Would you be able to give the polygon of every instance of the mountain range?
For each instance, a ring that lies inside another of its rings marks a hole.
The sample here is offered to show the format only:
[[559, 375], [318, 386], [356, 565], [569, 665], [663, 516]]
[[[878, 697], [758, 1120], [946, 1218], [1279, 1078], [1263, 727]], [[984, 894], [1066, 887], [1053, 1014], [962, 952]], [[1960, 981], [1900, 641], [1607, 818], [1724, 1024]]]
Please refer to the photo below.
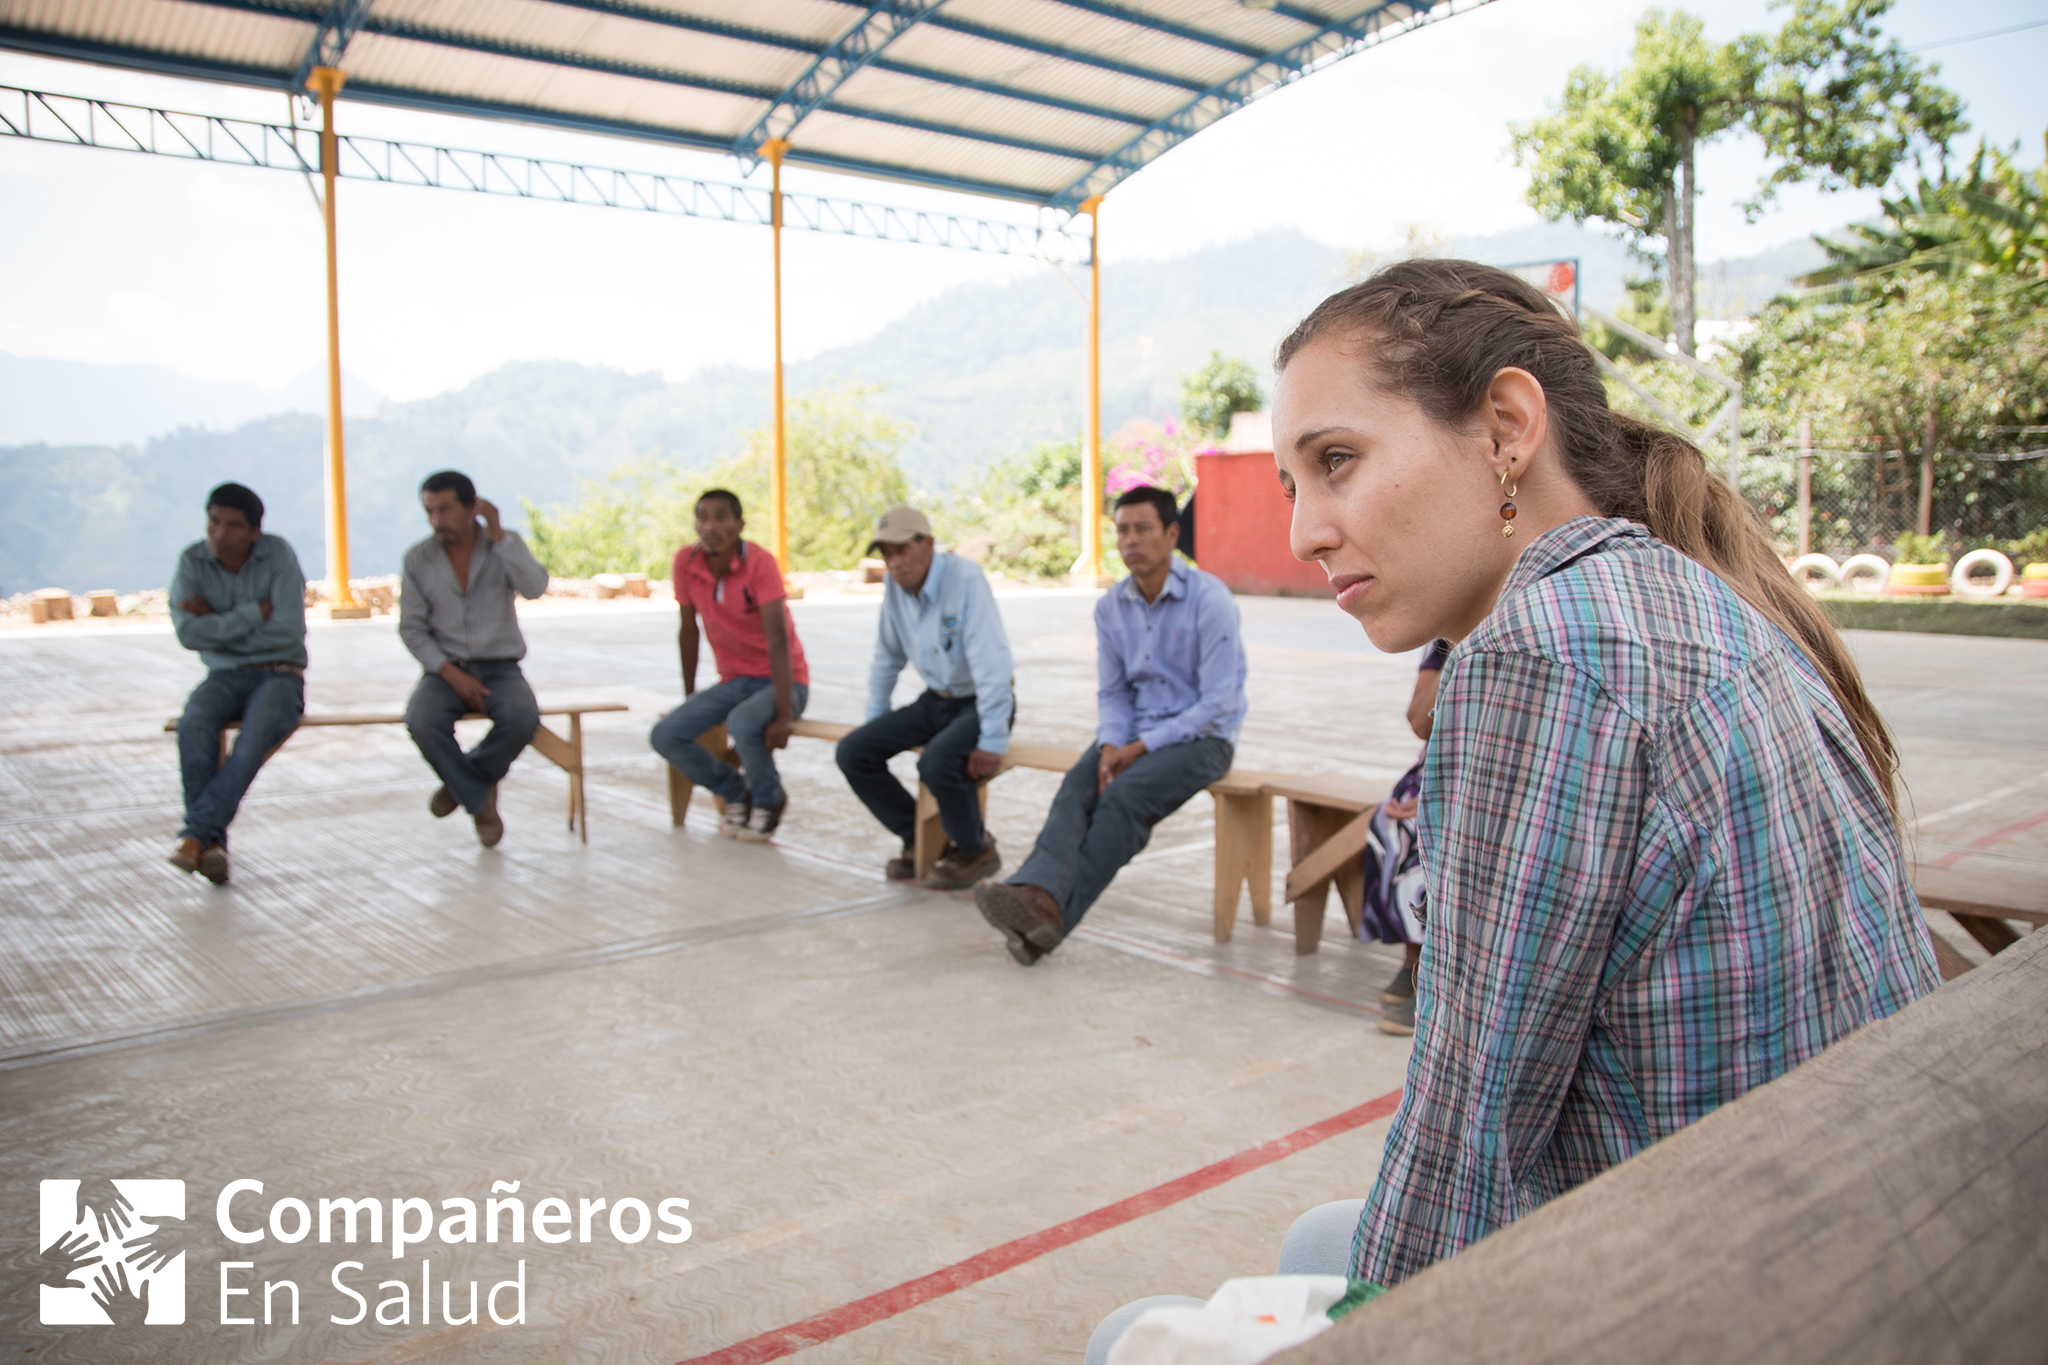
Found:
[[[321, 406], [297, 393], [187, 379], [159, 366], [102, 366], [0, 355], [0, 474], [13, 495], [0, 510], [0, 594], [48, 585], [129, 590], [163, 584], [177, 549], [200, 533], [204, 490], [226, 478], [248, 483], [267, 499], [266, 526], [295, 543], [309, 577], [324, 573]], [[382, 403], [367, 386], [344, 390], [352, 572], [394, 572], [403, 549], [423, 532], [412, 489], [434, 468], [461, 467], [515, 520], [520, 496], [544, 506], [573, 499], [579, 486], [642, 454], [694, 468], [735, 452], [769, 416], [768, 375], [738, 366], [711, 367], [680, 380], [567, 362], [516, 362], [427, 400]], [[790, 392], [847, 381], [878, 385], [877, 405], [915, 426], [902, 458], [914, 486], [934, 491], [995, 457], [1078, 429], [1085, 382], [1085, 313], [1076, 292], [1049, 267], [1003, 284], [958, 286], [917, 305], [864, 340], [789, 366]], [[1180, 374], [1204, 363], [1213, 349], [1264, 367], [1283, 334], [1355, 265], [1342, 251], [1287, 229], [1173, 259], [1104, 266], [1103, 411], [1105, 430], [1177, 410]], [[1584, 299], [1611, 307], [1634, 268], [1619, 242], [1570, 225], [1552, 225], [1445, 244], [1444, 252], [1507, 263], [1577, 257]], [[1732, 304], [1753, 307], [1820, 259], [1809, 242], [1758, 259], [1710, 264], [1702, 277]]]

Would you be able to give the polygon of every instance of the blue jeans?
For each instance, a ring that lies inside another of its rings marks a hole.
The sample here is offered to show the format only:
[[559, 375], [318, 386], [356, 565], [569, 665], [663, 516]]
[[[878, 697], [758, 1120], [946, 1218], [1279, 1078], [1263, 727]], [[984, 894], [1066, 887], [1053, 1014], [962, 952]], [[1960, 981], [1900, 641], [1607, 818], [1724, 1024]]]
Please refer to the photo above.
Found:
[[421, 753], [462, 808], [473, 816], [482, 810], [492, 791], [533, 737], [540, 723], [538, 704], [516, 661], [473, 661], [461, 667], [489, 688], [483, 709], [494, 725], [483, 741], [465, 754], [454, 735], [455, 722], [468, 712], [467, 705], [438, 673], [423, 676], [408, 703], [405, 719], [407, 730]]
[[[217, 843], [225, 846], [227, 828], [270, 750], [283, 742], [294, 731], [304, 710], [302, 676], [260, 669], [224, 669], [211, 671], [189, 697], [177, 728], [186, 822], [179, 837], [196, 839], [203, 848]], [[240, 734], [224, 765], [218, 757], [222, 732], [229, 721], [241, 721]]]
[[[749, 796], [754, 807], [781, 809], [787, 801], [772, 751], [765, 745], [763, 733], [776, 714], [772, 679], [764, 677], [738, 677], [697, 692], [656, 723], [649, 737], [652, 748], [693, 782], [730, 803]], [[694, 741], [722, 721], [743, 765], [739, 770], [720, 760]], [[792, 718], [801, 717], [807, 704], [808, 686], [792, 683]]]
[[985, 838], [976, 783], [966, 772], [967, 756], [979, 745], [980, 725], [975, 698], [946, 698], [929, 689], [905, 707], [885, 714], [847, 734], [837, 745], [837, 762], [853, 791], [907, 850], [913, 845], [916, 825], [916, 798], [888, 771], [887, 762], [897, 754], [922, 746], [917, 767], [921, 782], [933, 795], [946, 837], [961, 855], [971, 859], [981, 852]]
[[1068, 932], [1076, 926], [1120, 870], [1148, 844], [1152, 827], [1229, 770], [1235, 748], [1229, 741], [1214, 737], [1188, 741], [1141, 755], [1098, 795], [1099, 745], [1090, 745], [1065, 777], [1030, 856], [1007, 881], [1038, 886], [1048, 891], [1059, 905]]
[[[1275, 1275], [1353, 1275], [1352, 1248], [1367, 1201], [1356, 1199], [1324, 1204], [1300, 1216], [1290, 1228], [1284, 1239]], [[1155, 1307], [1202, 1307], [1207, 1300], [1181, 1296], [1155, 1296], [1127, 1303], [1110, 1314], [1095, 1329], [1086, 1348], [1085, 1365], [1104, 1365], [1114, 1344], [1145, 1310]]]

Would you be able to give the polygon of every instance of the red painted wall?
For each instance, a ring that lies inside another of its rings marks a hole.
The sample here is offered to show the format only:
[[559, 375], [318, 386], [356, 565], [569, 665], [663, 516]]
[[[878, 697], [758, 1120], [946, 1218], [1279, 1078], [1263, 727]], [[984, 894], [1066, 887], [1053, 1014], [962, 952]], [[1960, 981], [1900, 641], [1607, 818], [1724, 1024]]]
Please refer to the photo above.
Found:
[[1197, 455], [1195, 502], [1199, 566], [1240, 594], [1331, 597], [1327, 576], [1319, 564], [1298, 562], [1287, 547], [1292, 508], [1282, 492], [1271, 452]]

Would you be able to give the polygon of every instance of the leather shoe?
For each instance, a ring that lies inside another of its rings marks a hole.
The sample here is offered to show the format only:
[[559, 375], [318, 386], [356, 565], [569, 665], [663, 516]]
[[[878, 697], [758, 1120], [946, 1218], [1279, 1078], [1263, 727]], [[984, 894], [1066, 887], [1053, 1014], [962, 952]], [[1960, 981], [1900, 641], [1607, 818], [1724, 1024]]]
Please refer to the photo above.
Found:
[[192, 838], [182, 838], [168, 858], [170, 864], [188, 874], [196, 873], [199, 868], [200, 846], [197, 840]]
[[1065, 936], [1064, 922], [1050, 893], [1035, 885], [985, 882], [975, 888], [975, 904], [985, 920], [1003, 934], [1012, 958], [1027, 968], [1056, 948]]
[[458, 807], [458, 803], [446, 787], [442, 786], [436, 790], [430, 799], [429, 808], [432, 815], [436, 818], [444, 818], [452, 814]]
[[229, 865], [224, 846], [220, 844], [208, 845], [200, 854], [197, 863], [197, 871], [215, 885], [224, 885], [229, 879]]
[[486, 848], [496, 847], [504, 833], [504, 824], [497, 811], [497, 788], [493, 785], [488, 794], [483, 807], [474, 817], [475, 828], [480, 844]]
[[947, 891], [965, 889], [997, 873], [1003, 864], [993, 836], [986, 836], [982, 848], [971, 857], [963, 855], [955, 848], [951, 848], [939, 859], [922, 883], [929, 888]]
[[906, 848], [905, 851], [885, 863], [885, 878], [894, 881], [912, 881], [916, 879], [914, 852]]

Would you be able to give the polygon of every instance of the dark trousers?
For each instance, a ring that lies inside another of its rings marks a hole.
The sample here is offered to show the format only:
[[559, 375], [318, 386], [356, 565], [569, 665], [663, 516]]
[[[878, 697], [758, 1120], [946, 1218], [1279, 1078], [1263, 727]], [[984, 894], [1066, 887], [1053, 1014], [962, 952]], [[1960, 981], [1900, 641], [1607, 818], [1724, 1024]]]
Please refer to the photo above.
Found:
[[[203, 846], [226, 843], [226, 832], [242, 798], [272, 748], [288, 739], [303, 713], [303, 679], [299, 675], [263, 669], [223, 669], [210, 672], [189, 697], [177, 729], [186, 818], [180, 838], [193, 838]], [[240, 733], [224, 765], [220, 760], [220, 736], [229, 721], [240, 721]]]
[[933, 793], [945, 833], [956, 850], [970, 859], [981, 851], [985, 838], [975, 782], [966, 772], [967, 757], [977, 746], [981, 727], [974, 698], [946, 698], [929, 689], [908, 705], [879, 717], [846, 735], [837, 745], [837, 762], [853, 791], [884, 826], [910, 848], [915, 836], [916, 798], [888, 771], [887, 763], [894, 755], [922, 746], [917, 768], [922, 782]]
[[423, 675], [408, 704], [405, 724], [418, 749], [459, 804], [472, 816], [482, 810], [490, 793], [534, 736], [540, 721], [538, 704], [516, 661], [474, 661], [460, 666], [489, 688], [482, 708], [494, 725], [483, 741], [465, 754], [454, 735], [455, 724], [469, 708], [439, 674]]
[[1222, 738], [1203, 738], [1142, 754], [1099, 794], [1097, 789], [1100, 747], [1092, 744], [1066, 776], [1030, 855], [1008, 882], [1042, 887], [1058, 901], [1066, 928], [1071, 932], [1118, 872], [1147, 845], [1153, 826], [1230, 770], [1235, 746]]

